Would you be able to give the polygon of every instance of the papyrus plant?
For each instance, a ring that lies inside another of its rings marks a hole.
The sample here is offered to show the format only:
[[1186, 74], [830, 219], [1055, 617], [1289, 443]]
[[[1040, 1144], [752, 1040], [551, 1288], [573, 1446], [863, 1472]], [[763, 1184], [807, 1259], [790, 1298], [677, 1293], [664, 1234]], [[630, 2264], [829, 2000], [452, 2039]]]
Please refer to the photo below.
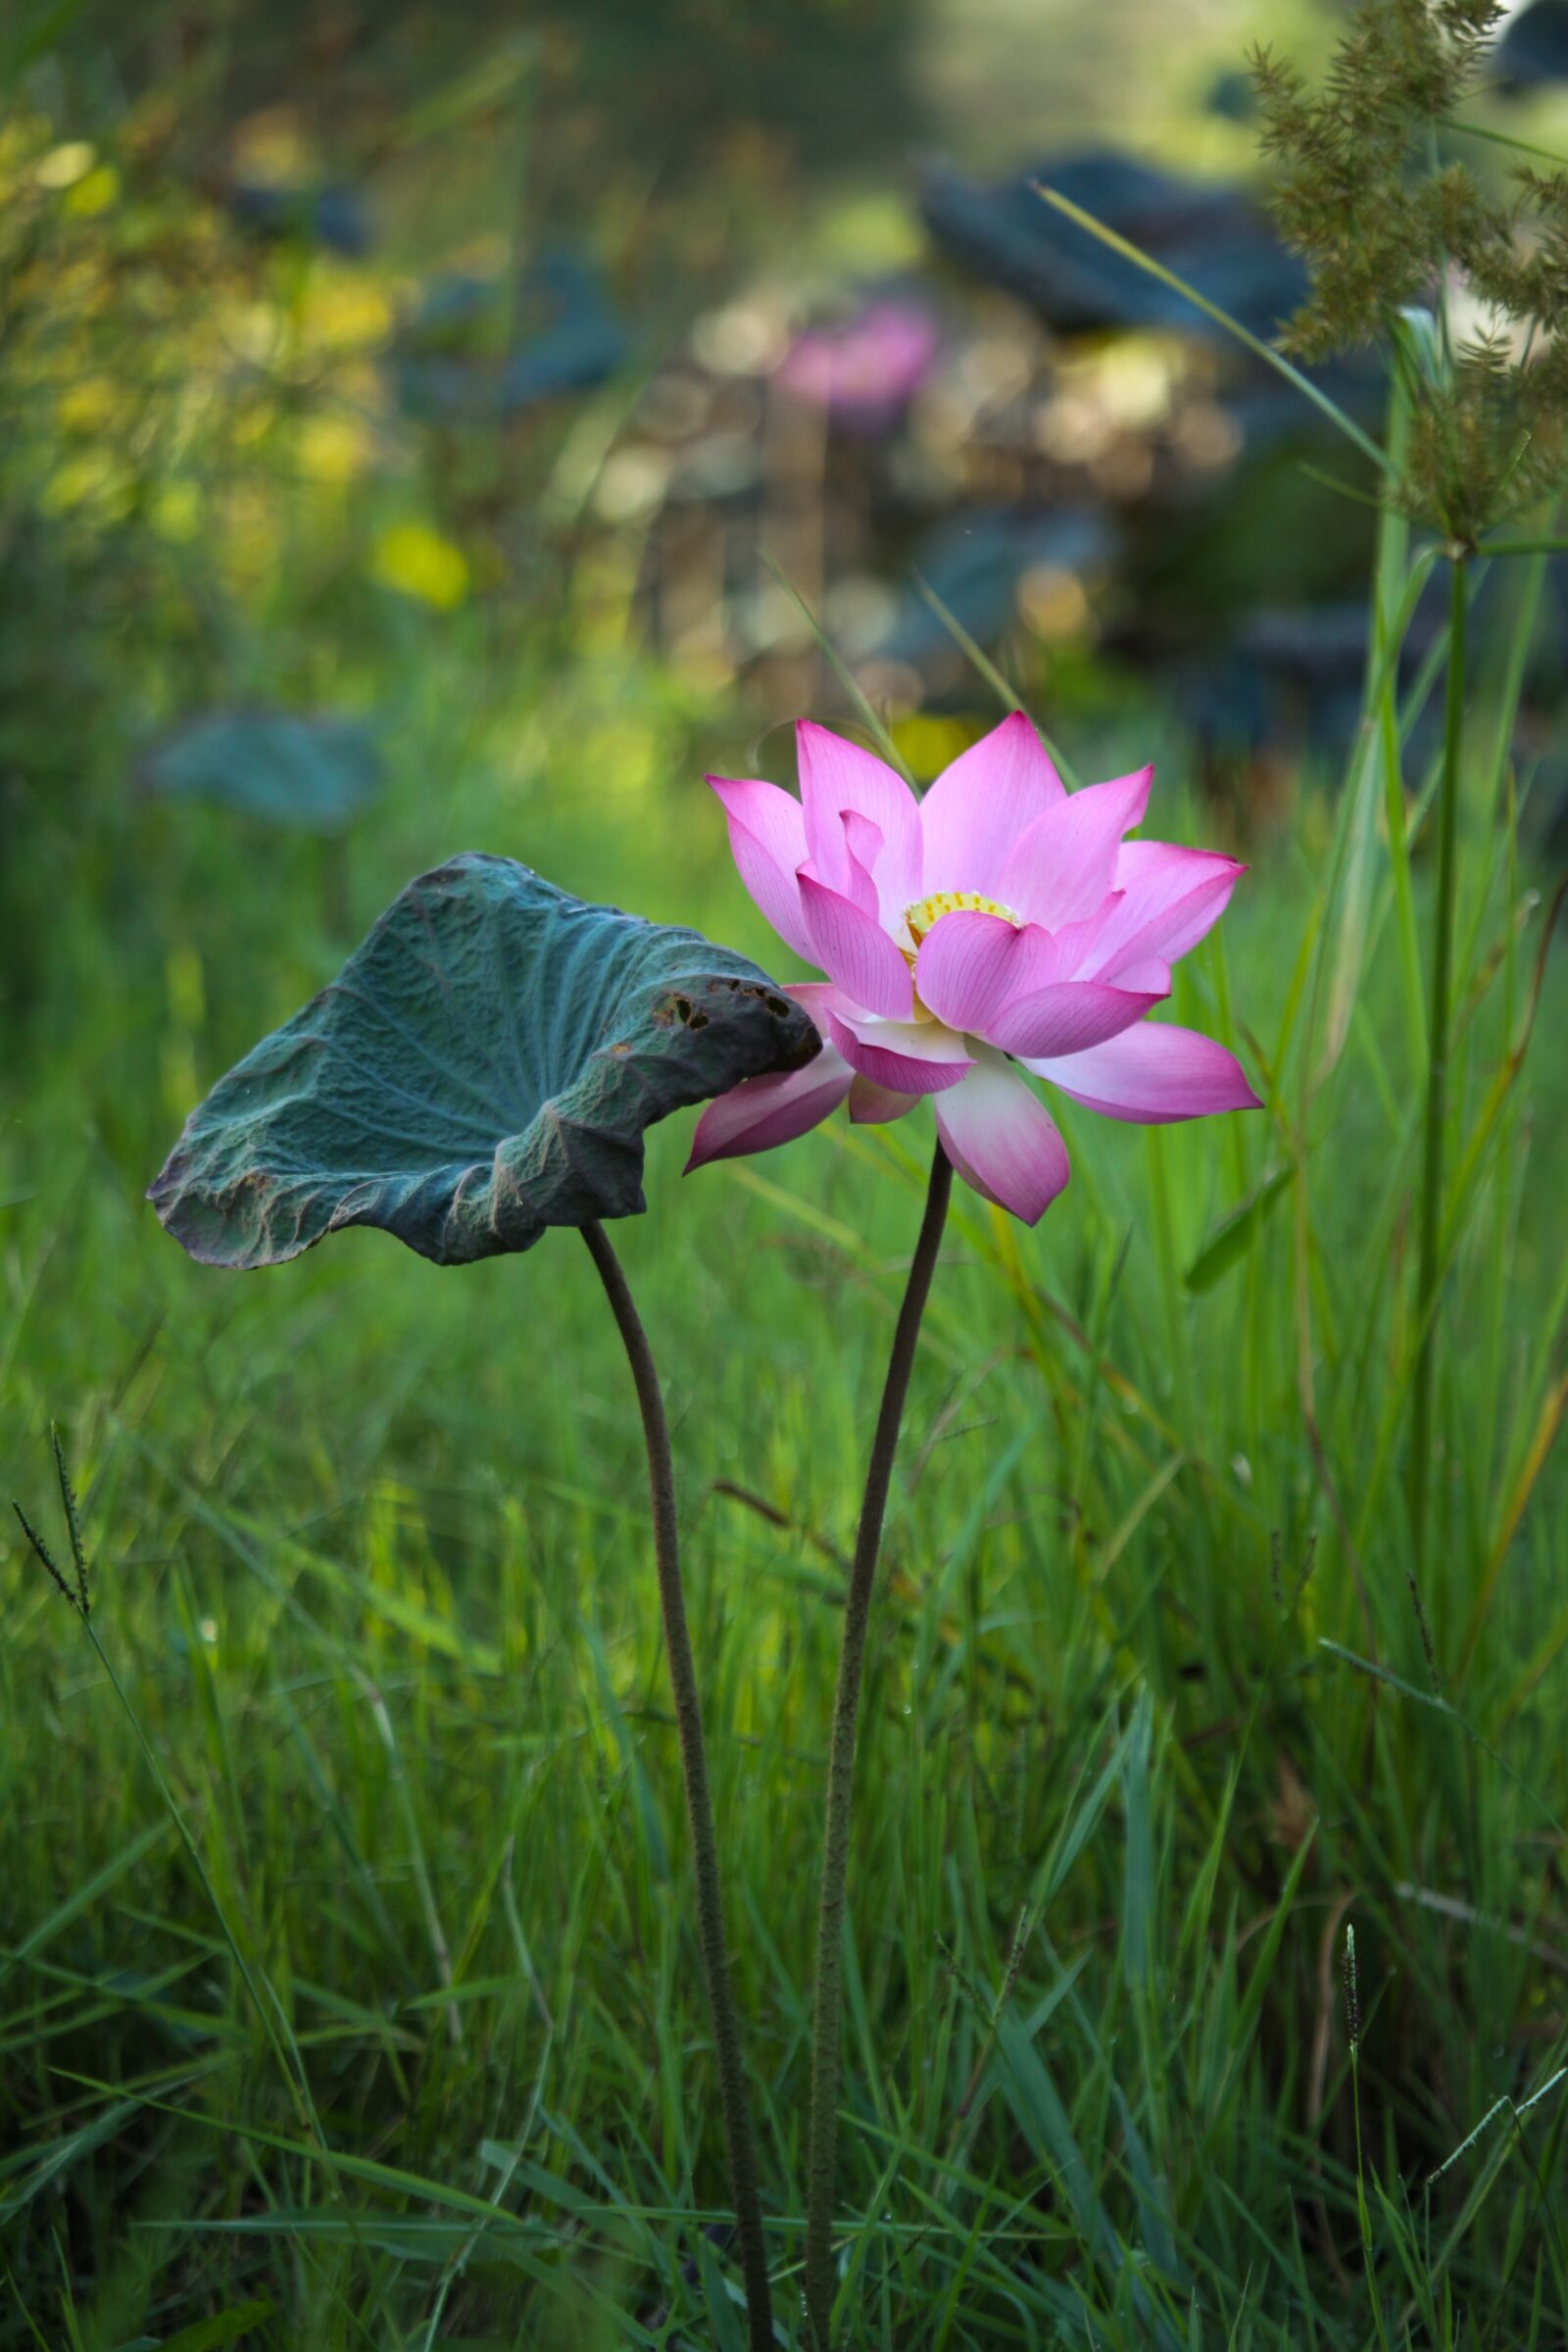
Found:
[[[1439, 1305], [1460, 797], [1464, 762], [1470, 608], [1478, 559], [1548, 553], [1552, 540], [1495, 536], [1513, 515], [1550, 515], [1568, 469], [1568, 167], [1547, 172], [1522, 147], [1506, 202], [1463, 161], [1442, 157], [1441, 140], [1469, 128], [1454, 113], [1485, 74], [1492, 39], [1508, 12], [1500, 0], [1362, 0], [1336, 49], [1320, 91], [1266, 50], [1253, 59], [1267, 153], [1279, 170], [1272, 202], [1283, 235], [1309, 266], [1309, 298], [1282, 335], [1283, 348], [1307, 361], [1375, 342], [1387, 350], [1396, 390], [1381, 490], [1392, 511], [1433, 533], [1449, 565], [1445, 748], [1439, 788], [1436, 903], [1428, 966], [1427, 1044], [1409, 1474], [1410, 1515], [1418, 1567], [1425, 1553], [1431, 1481], [1435, 1324]], [[1391, 823], [1403, 833], [1396, 796], [1390, 796]]]

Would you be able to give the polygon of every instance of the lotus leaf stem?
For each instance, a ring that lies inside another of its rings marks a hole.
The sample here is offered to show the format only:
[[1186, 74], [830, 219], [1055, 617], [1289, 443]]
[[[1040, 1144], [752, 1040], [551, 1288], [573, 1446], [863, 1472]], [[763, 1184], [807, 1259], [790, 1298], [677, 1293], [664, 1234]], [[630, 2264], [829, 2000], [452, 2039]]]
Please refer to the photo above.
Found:
[[717, 1844], [710, 1791], [699, 1691], [684, 1600], [670, 1441], [657, 1366], [620, 1262], [602, 1224], [593, 1220], [581, 1228], [620, 1332], [637, 1393], [646, 1444], [654, 1539], [663, 1635], [672, 1689], [695, 1872], [699, 1939], [714, 2038], [720, 2105], [738, 2233], [752, 2352], [775, 2352], [769, 2277], [735, 2000], [724, 1931]]

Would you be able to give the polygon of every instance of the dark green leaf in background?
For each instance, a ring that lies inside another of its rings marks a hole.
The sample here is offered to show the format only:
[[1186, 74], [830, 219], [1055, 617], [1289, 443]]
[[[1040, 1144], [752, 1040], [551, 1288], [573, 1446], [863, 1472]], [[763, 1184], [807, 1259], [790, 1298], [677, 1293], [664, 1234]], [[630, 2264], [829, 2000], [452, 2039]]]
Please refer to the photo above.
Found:
[[409, 884], [327, 989], [253, 1051], [200, 1103], [149, 1195], [167, 1228], [200, 1261], [238, 1268], [282, 1262], [349, 1224], [378, 1226], [438, 1264], [528, 1250], [547, 1228], [641, 1212], [644, 1130], [672, 1111], [720, 1094], [746, 1077], [805, 1065], [820, 1048], [812, 1021], [753, 963], [698, 935], [573, 899], [514, 860], [469, 853]]
[[165, 798], [209, 800], [274, 823], [321, 832], [342, 831], [380, 786], [381, 762], [374, 736], [360, 719], [331, 715], [305, 716], [281, 712], [219, 712], [188, 721], [144, 756], [139, 774], [147, 789]]

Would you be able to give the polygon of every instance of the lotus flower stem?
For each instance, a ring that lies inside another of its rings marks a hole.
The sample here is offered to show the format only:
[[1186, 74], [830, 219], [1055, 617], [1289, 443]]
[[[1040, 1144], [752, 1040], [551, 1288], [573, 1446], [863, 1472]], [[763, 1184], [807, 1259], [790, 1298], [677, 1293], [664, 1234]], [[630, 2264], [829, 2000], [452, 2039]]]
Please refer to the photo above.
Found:
[[935, 1150], [925, 1209], [896, 1328], [871, 1452], [847, 1597], [830, 1752], [822, 1874], [819, 1900], [808, 2136], [805, 2295], [814, 2352], [830, 2352], [834, 2277], [832, 2242], [840, 2059], [841, 1981], [858, 1717], [866, 1637], [892, 1472], [922, 1317], [940, 1248], [952, 1187], [953, 1167], [940, 1141]]
[[1457, 820], [1464, 744], [1468, 563], [1460, 558], [1451, 564], [1450, 622], [1446, 682], [1445, 747], [1440, 789], [1436, 924], [1431, 977], [1430, 1039], [1425, 1117], [1417, 1295], [1417, 1353], [1414, 1371], [1411, 1435], [1410, 1502], [1415, 1567], [1424, 1565], [1431, 1468], [1431, 1429], [1442, 1208], [1444, 1141], [1448, 1053], [1452, 944], [1457, 859]]
[[731, 2191], [736, 2211], [752, 2352], [775, 2352], [769, 2278], [733, 1987], [724, 1932], [717, 1846], [710, 1792], [699, 1691], [683, 1594], [669, 1433], [655, 1359], [619, 1261], [603, 1225], [594, 1220], [581, 1227], [620, 1332], [636, 1388], [645, 1436], [661, 1610], [673, 1695], [695, 1869], [699, 1936], [712, 2025]]

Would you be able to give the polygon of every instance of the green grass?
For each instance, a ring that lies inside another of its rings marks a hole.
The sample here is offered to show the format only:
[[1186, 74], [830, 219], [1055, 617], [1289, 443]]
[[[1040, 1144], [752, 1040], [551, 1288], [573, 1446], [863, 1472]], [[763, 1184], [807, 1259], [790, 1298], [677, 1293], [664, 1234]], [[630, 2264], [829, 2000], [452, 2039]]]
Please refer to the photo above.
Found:
[[[1544, 912], [1509, 915], [1524, 882], [1477, 760], [1463, 835], [1435, 1533], [1423, 1592], [1438, 1689], [1413, 1609], [1403, 1463], [1420, 1111], [1389, 859], [1369, 817], [1364, 890], [1347, 889], [1360, 805], [1309, 789], [1181, 982], [1173, 1012], [1237, 1041], [1273, 1100], [1255, 1118], [1148, 1133], [1065, 1111], [1075, 1182], [1034, 1236], [961, 1197], [917, 1366], [871, 1643], [847, 1983], [842, 2328], [850, 2346], [1548, 2346], [1568, 2328], [1562, 2085], [1515, 2117], [1564, 2062], [1561, 1878], [1568, 1515], [1549, 1441], [1561, 1403], [1562, 983], [1549, 969], [1532, 1058], [1483, 1134], [1488, 1096], [1526, 1018]], [[220, 2313], [257, 2347], [737, 2344], [718, 2134], [629, 1382], [586, 1252], [561, 1234], [524, 1259], [443, 1273], [358, 1233], [279, 1272], [228, 1278], [187, 1264], [138, 1200], [185, 1101], [329, 968], [309, 858], [270, 839], [102, 801], [104, 892], [36, 900], [69, 989], [44, 985], [5, 1078], [1, 1462], [29, 1515], [63, 1546], [46, 1430], [63, 1425], [94, 1572], [93, 1646], [16, 1536], [1, 1559], [0, 2343], [112, 2347], [232, 2340], [183, 2330]], [[669, 1389], [735, 1954], [784, 2325], [795, 2329], [813, 1892], [842, 1559], [923, 1174], [924, 1136], [835, 1128], [778, 1156], [679, 1181], [684, 1135], [654, 1137], [648, 1219], [618, 1237]], [[552, 655], [499, 686], [481, 622], [466, 618], [412, 680], [389, 663], [397, 766], [388, 811], [355, 856], [362, 917], [416, 865], [478, 845], [764, 951], [695, 769], [739, 752], [736, 716], [682, 701], [635, 659]], [[586, 803], [577, 741], [588, 720], [639, 734], [657, 781]], [[1341, 1966], [1348, 1925], [1359, 1952], [1359, 2173]], [[1349, 977], [1342, 1054], [1316, 1093], [1337, 974]], [[1152, 748], [1179, 825], [1181, 744]]]

